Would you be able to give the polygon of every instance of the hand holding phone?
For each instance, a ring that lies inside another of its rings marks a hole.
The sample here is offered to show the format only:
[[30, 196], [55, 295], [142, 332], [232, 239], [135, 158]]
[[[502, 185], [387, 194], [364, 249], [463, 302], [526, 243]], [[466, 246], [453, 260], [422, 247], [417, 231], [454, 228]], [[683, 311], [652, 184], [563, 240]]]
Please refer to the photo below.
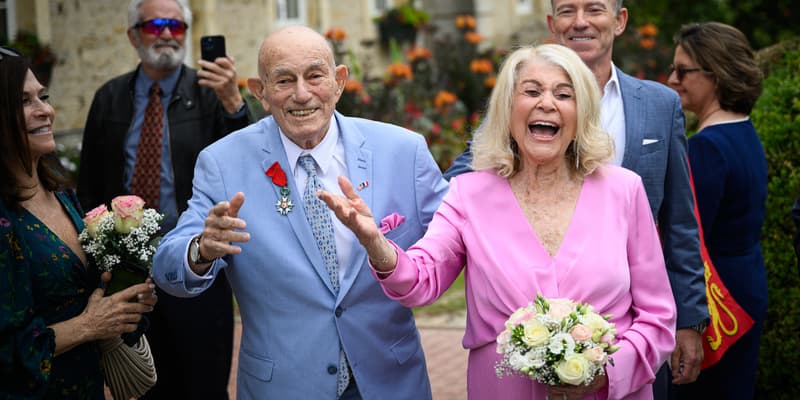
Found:
[[213, 35], [211, 36], [202, 36], [200, 40], [201, 48], [201, 57], [202, 59], [213, 63], [217, 58], [226, 56], [225, 39], [223, 35]]

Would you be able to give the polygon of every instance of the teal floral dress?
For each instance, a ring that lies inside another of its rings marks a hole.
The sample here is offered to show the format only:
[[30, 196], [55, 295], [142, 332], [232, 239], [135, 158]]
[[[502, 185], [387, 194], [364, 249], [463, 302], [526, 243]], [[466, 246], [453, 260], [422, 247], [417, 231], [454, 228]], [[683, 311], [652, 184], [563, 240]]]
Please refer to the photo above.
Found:
[[[47, 326], [75, 317], [83, 311], [92, 292], [99, 285], [99, 273], [93, 263], [88, 266], [84, 265], [65, 243], [26, 209], [17, 210], [0, 201], [0, 399], [12, 398], [83, 399], [103, 399], [103, 376], [99, 362], [100, 352], [96, 342], [85, 343], [54, 357], [55, 343], [54, 331]], [[62, 206], [68, 213], [78, 233], [83, 229], [82, 213], [73, 192], [55, 193]]]

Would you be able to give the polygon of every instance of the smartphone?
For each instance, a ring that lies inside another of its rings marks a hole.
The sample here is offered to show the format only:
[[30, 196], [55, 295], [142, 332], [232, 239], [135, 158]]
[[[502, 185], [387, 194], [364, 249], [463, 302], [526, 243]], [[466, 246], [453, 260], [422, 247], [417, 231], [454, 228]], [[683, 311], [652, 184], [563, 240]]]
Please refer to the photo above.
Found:
[[225, 39], [223, 35], [213, 35], [211, 36], [202, 36], [200, 40], [201, 48], [201, 58], [207, 61], [214, 62], [217, 57], [226, 57]]

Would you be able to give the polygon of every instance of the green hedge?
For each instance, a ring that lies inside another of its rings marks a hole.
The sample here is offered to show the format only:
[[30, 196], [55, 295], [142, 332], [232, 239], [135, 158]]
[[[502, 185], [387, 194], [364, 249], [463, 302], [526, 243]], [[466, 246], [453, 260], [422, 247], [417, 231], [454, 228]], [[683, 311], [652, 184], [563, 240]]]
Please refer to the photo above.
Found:
[[765, 329], [761, 342], [756, 399], [800, 399], [800, 297], [800, 278], [791, 242], [794, 232], [790, 211], [794, 200], [800, 193], [800, 121], [800, 50], [780, 51], [782, 57], [770, 60], [776, 63], [764, 69], [770, 72], [764, 83], [764, 91], [751, 115], [752, 120], [765, 147], [768, 165], [768, 192], [766, 209], [767, 213], [763, 230], [762, 244], [767, 270], [769, 293], [769, 303]]

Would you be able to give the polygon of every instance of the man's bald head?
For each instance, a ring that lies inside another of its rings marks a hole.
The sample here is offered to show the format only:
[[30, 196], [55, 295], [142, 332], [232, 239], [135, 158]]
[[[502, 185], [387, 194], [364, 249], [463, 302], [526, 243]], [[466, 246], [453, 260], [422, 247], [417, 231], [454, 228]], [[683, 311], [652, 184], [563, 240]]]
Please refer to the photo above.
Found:
[[303, 26], [288, 26], [277, 30], [273, 32], [264, 39], [260, 48], [258, 58], [258, 70], [260, 78], [266, 78], [268, 71], [267, 67], [271, 61], [276, 59], [283, 51], [291, 51], [301, 53], [307, 51], [320, 52], [324, 52], [325, 58], [333, 69], [335, 62], [331, 46], [324, 36], [310, 28]]

